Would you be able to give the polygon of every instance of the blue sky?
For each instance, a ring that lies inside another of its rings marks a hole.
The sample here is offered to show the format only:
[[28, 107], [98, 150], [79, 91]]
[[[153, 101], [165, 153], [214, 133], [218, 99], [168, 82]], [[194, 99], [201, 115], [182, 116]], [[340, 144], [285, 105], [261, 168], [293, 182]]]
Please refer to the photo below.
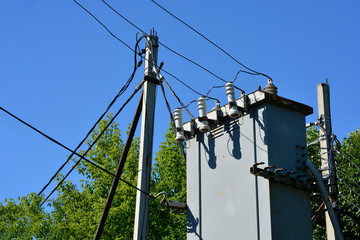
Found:
[[[71, 148], [75, 148], [131, 74], [133, 66], [133, 53], [110, 35], [84, 11], [72, 1], [18, 0], [4, 0], [0, 7], [0, 23], [2, 35], [0, 39], [0, 106], [8, 110]], [[360, 86], [358, 74], [360, 50], [359, 15], [359, 1], [239, 1], [170, 1], [158, 0], [159, 3], [219, 45], [248, 67], [270, 75], [279, 91], [279, 95], [314, 107], [314, 114], [306, 118], [308, 123], [317, 119], [316, 85], [329, 79], [331, 94], [331, 107], [334, 132], [340, 139], [360, 127], [359, 120], [360, 112], [357, 104]], [[0, 201], [39, 191], [61, 164], [66, 160], [67, 152], [0, 111], [0, 163]], [[226, 80], [232, 81], [237, 71], [243, 68], [209, 43], [167, 14], [149, 0], [121, 1], [109, 0], [109, 4], [142, 29], [148, 32], [154, 27], [161, 42], [212, 71]], [[164, 68], [198, 91], [205, 92], [213, 86], [225, 85], [220, 80], [165, 49], [160, 46], [158, 59], [165, 63]], [[114, 13], [100, 0], [79, 1], [120, 38], [134, 48], [137, 30]], [[168, 125], [169, 118], [161, 93], [158, 88], [155, 122], [155, 152]], [[249, 93], [266, 84], [267, 78], [240, 74], [235, 84]], [[163, 74], [185, 104], [200, 97], [169, 76]], [[125, 128], [132, 118], [138, 98], [137, 95], [117, 120]], [[128, 97], [144, 74], [141, 66], [128, 90], [118, 101], [111, 111], [115, 112]], [[226, 103], [224, 89], [216, 89], [211, 93], [221, 100], [221, 105]], [[173, 109], [179, 105], [168, 91], [167, 96]], [[192, 113], [197, 116], [196, 105], [190, 106]], [[69, 176], [75, 181], [79, 178], [75, 173]], [[207, 108], [211, 108], [215, 103], [210, 101]], [[185, 122], [190, 118], [184, 113]]]

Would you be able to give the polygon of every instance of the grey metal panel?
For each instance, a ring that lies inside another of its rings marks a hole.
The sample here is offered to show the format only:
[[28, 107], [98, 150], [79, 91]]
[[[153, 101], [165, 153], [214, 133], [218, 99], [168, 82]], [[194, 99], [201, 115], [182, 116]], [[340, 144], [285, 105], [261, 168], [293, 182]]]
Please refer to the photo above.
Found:
[[[269, 198], [260, 201], [264, 205], [259, 207], [259, 199], [256, 191], [260, 188], [263, 193], [269, 195], [269, 184], [267, 180], [259, 179], [250, 174], [249, 168], [256, 161], [264, 161], [267, 154], [257, 154], [263, 159], [257, 159], [255, 152], [261, 151], [267, 153], [267, 147], [262, 143], [257, 146], [254, 140], [254, 123], [249, 114], [237, 121], [229, 120], [222, 127], [223, 136], [197, 133], [197, 144], [194, 138], [191, 141], [191, 146], [187, 154], [189, 157], [187, 161], [188, 177], [188, 205], [189, 209], [188, 224], [193, 226], [197, 224], [198, 231], [188, 231], [188, 239], [271, 239], [270, 205]], [[264, 216], [261, 220], [261, 230], [259, 227], [258, 215]], [[200, 158], [200, 163], [194, 157]], [[195, 206], [198, 200], [200, 205]], [[260, 238], [259, 233], [265, 236]], [[258, 212], [263, 210], [266, 214]]]
[[[258, 203], [257, 205], [258, 209], [258, 222], [259, 240], [268, 240], [272, 239], [271, 207], [270, 202], [270, 193], [269, 184], [268, 180], [260, 177], [254, 177], [256, 182], [257, 193]], [[254, 142], [254, 162], [265, 162], [264, 166], [269, 166], [268, 157], [268, 146], [266, 126], [266, 122], [263, 121], [266, 119], [266, 107], [262, 105], [251, 110], [251, 121], [253, 122]]]
[[[268, 135], [269, 157], [269, 164], [277, 167], [286, 168], [287, 172], [292, 171], [298, 172], [292, 176], [305, 174], [305, 166], [302, 162], [307, 159], [306, 152], [306, 139], [305, 118], [301, 113], [290, 111], [284, 109], [270, 104], [266, 104], [266, 123]], [[307, 192], [293, 187], [278, 183], [271, 183], [270, 187], [271, 197], [271, 215], [272, 219], [273, 239], [293, 239], [295, 240], [312, 239], [312, 231], [310, 205], [310, 200]]]
[[[305, 120], [302, 114], [283, 109], [274, 105], [264, 103], [252, 108], [249, 114], [238, 120], [228, 120], [209, 133], [197, 133], [197, 137], [190, 140], [191, 146], [188, 150], [187, 170], [188, 178], [188, 239], [252, 239], [257, 240], [280, 239], [311, 239], [311, 224], [309, 232], [310, 213], [309, 200], [306, 192], [284, 185], [270, 183], [267, 179], [251, 175], [249, 169], [255, 162], [265, 162], [264, 166], [275, 165], [295, 170], [299, 165], [296, 157], [302, 155], [301, 149], [295, 146], [304, 144], [305, 139]], [[288, 194], [292, 195], [290, 200], [285, 199]]]
[[189, 140], [189, 146], [190, 146], [187, 150], [187, 204], [188, 208], [187, 213], [187, 240], [195, 240], [202, 239], [201, 236], [200, 223], [201, 219], [200, 204], [200, 182], [199, 163], [201, 159], [201, 156], [199, 156], [199, 144], [195, 138]]

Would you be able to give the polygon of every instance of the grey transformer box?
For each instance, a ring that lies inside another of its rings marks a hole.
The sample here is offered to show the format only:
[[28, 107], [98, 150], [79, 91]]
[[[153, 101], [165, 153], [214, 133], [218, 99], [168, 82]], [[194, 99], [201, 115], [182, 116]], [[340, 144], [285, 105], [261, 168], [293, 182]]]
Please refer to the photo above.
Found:
[[[305, 117], [313, 112], [311, 107], [259, 90], [236, 100], [236, 105], [241, 113], [238, 118], [230, 118], [227, 114], [232, 106], [227, 105], [219, 107], [208, 113], [206, 117], [189, 122], [184, 125], [184, 132], [188, 139], [187, 160], [187, 240], [245, 239], [302, 240], [312, 239], [312, 234], [310, 202], [308, 191], [312, 187], [307, 181], [307, 172], [304, 164], [307, 158], [306, 151], [306, 136]], [[200, 132], [198, 127], [206, 120], [211, 129], [207, 132]]]

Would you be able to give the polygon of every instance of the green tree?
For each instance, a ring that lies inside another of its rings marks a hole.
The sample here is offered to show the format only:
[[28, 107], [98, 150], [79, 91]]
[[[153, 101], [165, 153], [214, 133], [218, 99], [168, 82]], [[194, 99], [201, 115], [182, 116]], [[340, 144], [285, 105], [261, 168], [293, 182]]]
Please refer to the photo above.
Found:
[[0, 203], [0, 239], [33, 239], [33, 236], [37, 236], [38, 239], [49, 239], [49, 233], [51, 230], [51, 226], [52, 224], [50, 215], [44, 211], [39, 206], [42, 198], [33, 193], [30, 194], [18, 199], [19, 203], [16, 203], [13, 199], [7, 200], [6, 199], [4, 203]]
[[[38, 197], [35, 193], [30, 194], [17, 202], [13, 200], [0, 204], [0, 239], [53, 239], [92, 239], [96, 231], [113, 177], [86, 162], [82, 161], [76, 168], [78, 172], [84, 176], [80, 186], [76, 185], [69, 180], [64, 182], [59, 189], [57, 196], [46, 203], [51, 209], [50, 213], [39, 207], [39, 203], [43, 200], [43, 196]], [[156, 193], [163, 191], [167, 192], [169, 200], [186, 201], [186, 176], [185, 163], [174, 139], [174, 134], [170, 131], [165, 134], [166, 141], [160, 144], [160, 151], [156, 154], [151, 183], [151, 192]], [[132, 239], [135, 210], [136, 189], [120, 181], [101, 239]], [[160, 206], [160, 199], [150, 199], [149, 234], [149, 239], [185, 239], [186, 233], [186, 217], [177, 213], [173, 213], [168, 210], [161, 210], [165, 207]], [[112, 173], [116, 170], [123, 146], [123, 141], [118, 123], [113, 123], [103, 134], [86, 156], [89, 159]], [[136, 186], [138, 169], [139, 139], [134, 137], [121, 178]], [[92, 134], [87, 143], [89, 146], [104, 128], [111, 118], [100, 122], [99, 126]], [[60, 173], [57, 179], [59, 181], [62, 177]], [[73, 163], [78, 159], [73, 159]]]
[[[338, 207], [337, 211], [340, 217], [340, 221], [345, 239], [359, 239], [360, 235], [359, 219], [360, 217], [360, 169], [360, 128], [344, 138], [340, 148], [340, 144], [335, 142], [334, 155], [336, 163], [338, 182], [338, 187], [340, 194], [338, 200]], [[322, 239], [326, 239], [325, 219], [323, 215], [314, 226], [314, 239], [318, 240]], [[311, 161], [319, 168], [321, 160], [319, 143], [308, 147], [308, 155]], [[317, 128], [310, 128], [307, 132], [307, 142], [310, 143], [319, 138], [319, 134]], [[319, 196], [312, 196], [312, 212], [315, 213], [321, 204], [323, 199]]]

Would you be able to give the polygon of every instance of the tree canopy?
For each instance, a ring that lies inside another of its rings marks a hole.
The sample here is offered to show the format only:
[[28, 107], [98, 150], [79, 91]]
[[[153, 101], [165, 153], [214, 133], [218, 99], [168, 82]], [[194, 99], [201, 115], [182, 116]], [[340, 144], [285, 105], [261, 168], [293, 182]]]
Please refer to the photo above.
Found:
[[[16, 200], [10, 199], [0, 204], [0, 239], [92, 239], [94, 235], [103, 210], [113, 177], [83, 160], [76, 169], [83, 177], [80, 186], [73, 183], [69, 180], [64, 182], [59, 189], [56, 197], [47, 201], [46, 208], [39, 206], [45, 195], [38, 196], [34, 192]], [[360, 215], [360, 128], [344, 138], [341, 145], [335, 143], [336, 148], [334, 152], [335, 156], [340, 194], [337, 211], [340, 217], [345, 239], [358, 239], [360, 235], [359, 219]], [[154, 194], [165, 191], [168, 199], [182, 202], [186, 202], [186, 165], [170, 127], [165, 134], [166, 140], [160, 144], [159, 150], [155, 155], [152, 172], [150, 192]], [[132, 239], [135, 210], [136, 192], [137, 190], [127, 184], [120, 182], [113, 201], [103, 233], [102, 239]], [[186, 239], [186, 215], [181, 212], [173, 212], [160, 205], [160, 199], [150, 199], [148, 239]], [[124, 145], [119, 124], [114, 122], [105, 132], [86, 156], [87, 158], [111, 172], [115, 172]], [[134, 185], [137, 183], [139, 149], [139, 139], [134, 137], [121, 178]], [[324, 217], [322, 214], [314, 225], [314, 239], [326, 239]], [[320, 165], [319, 144], [314, 144], [308, 148], [308, 157], [319, 167]], [[108, 123], [110, 118], [102, 121], [86, 143], [90, 145]], [[320, 137], [316, 128], [310, 128], [307, 132], [307, 139], [309, 144]], [[320, 196], [314, 195], [312, 199], [312, 212], [315, 213], [323, 201]], [[59, 174], [55, 180], [59, 181], [63, 176]], [[73, 159], [72, 164], [78, 159]]]
[[[95, 233], [103, 210], [113, 177], [83, 160], [76, 168], [78, 172], [84, 176], [79, 187], [70, 180], [64, 182], [61, 186], [56, 197], [45, 203], [51, 210], [46, 211], [44, 207], [39, 206], [44, 197], [32, 193], [17, 200], [10, 199], [0, 204], [0, 239], [54, 239], [92, 239]], [[165, 191], [169, 200], [186, 201], [186, 171], [185, 162], [181, 154], [173, 133], [170, 129], [165, 133], [166, 141], [161, 143], [160, 150], [156, 153], [155, 162], [153, 166], [151, 184], [151, 192], [156, 193]], [[135, 211], [136, 191], [133, 187], [121, 182], [118, 187], [110, 210], [101, 239], [132, 239]], [[149, 239], [186, 239], [186, 215], [179, 213], [174, 213], [160, 205], [160, 199], [150, 199], [149, 222]], [[123, 146], [121, 131], [118, 123], [113, 123], [103, 134], [86, 156], [90, 160], [111, 172], [115, 173]], [[132, 142], [131, 146], [121, 178], [136, 186], [138, 169], [139, 138], [135, 137]], [[99, 126], [92, 134], [87, 144], [90, 145], [107, 124], [109, 119], [100, 122]], [[57, 181], [61, 179], [63, 175], [59, 174]], [[78, 159], [73, 159], [73, 163]]]
[[[339, 194], [336, 211], [342, 228], [344, 239], [360, 239], [360, 156], [360, 129], [352, 132], [344, 138], [341, 144], [338, 140], [334, 141], [334, 158], [335, 160]], [[314, 230], [314, 239], [318, 240], [327, 239], [325, 226], [325, 216], [322, 214], [313, 226]], [[320, 170], [321, 155], [319, 154], [320, 150], [320, 146], [318, 143], [308, 147], [308, 156]], [[321, 212], [322, 197], [318, 195], [313, 195], [311, 201], [313, 213]], [[307, 138], [308, 144], [319, 138], [319, 134], [317, 129], [313, 127], [307, 130]]]

